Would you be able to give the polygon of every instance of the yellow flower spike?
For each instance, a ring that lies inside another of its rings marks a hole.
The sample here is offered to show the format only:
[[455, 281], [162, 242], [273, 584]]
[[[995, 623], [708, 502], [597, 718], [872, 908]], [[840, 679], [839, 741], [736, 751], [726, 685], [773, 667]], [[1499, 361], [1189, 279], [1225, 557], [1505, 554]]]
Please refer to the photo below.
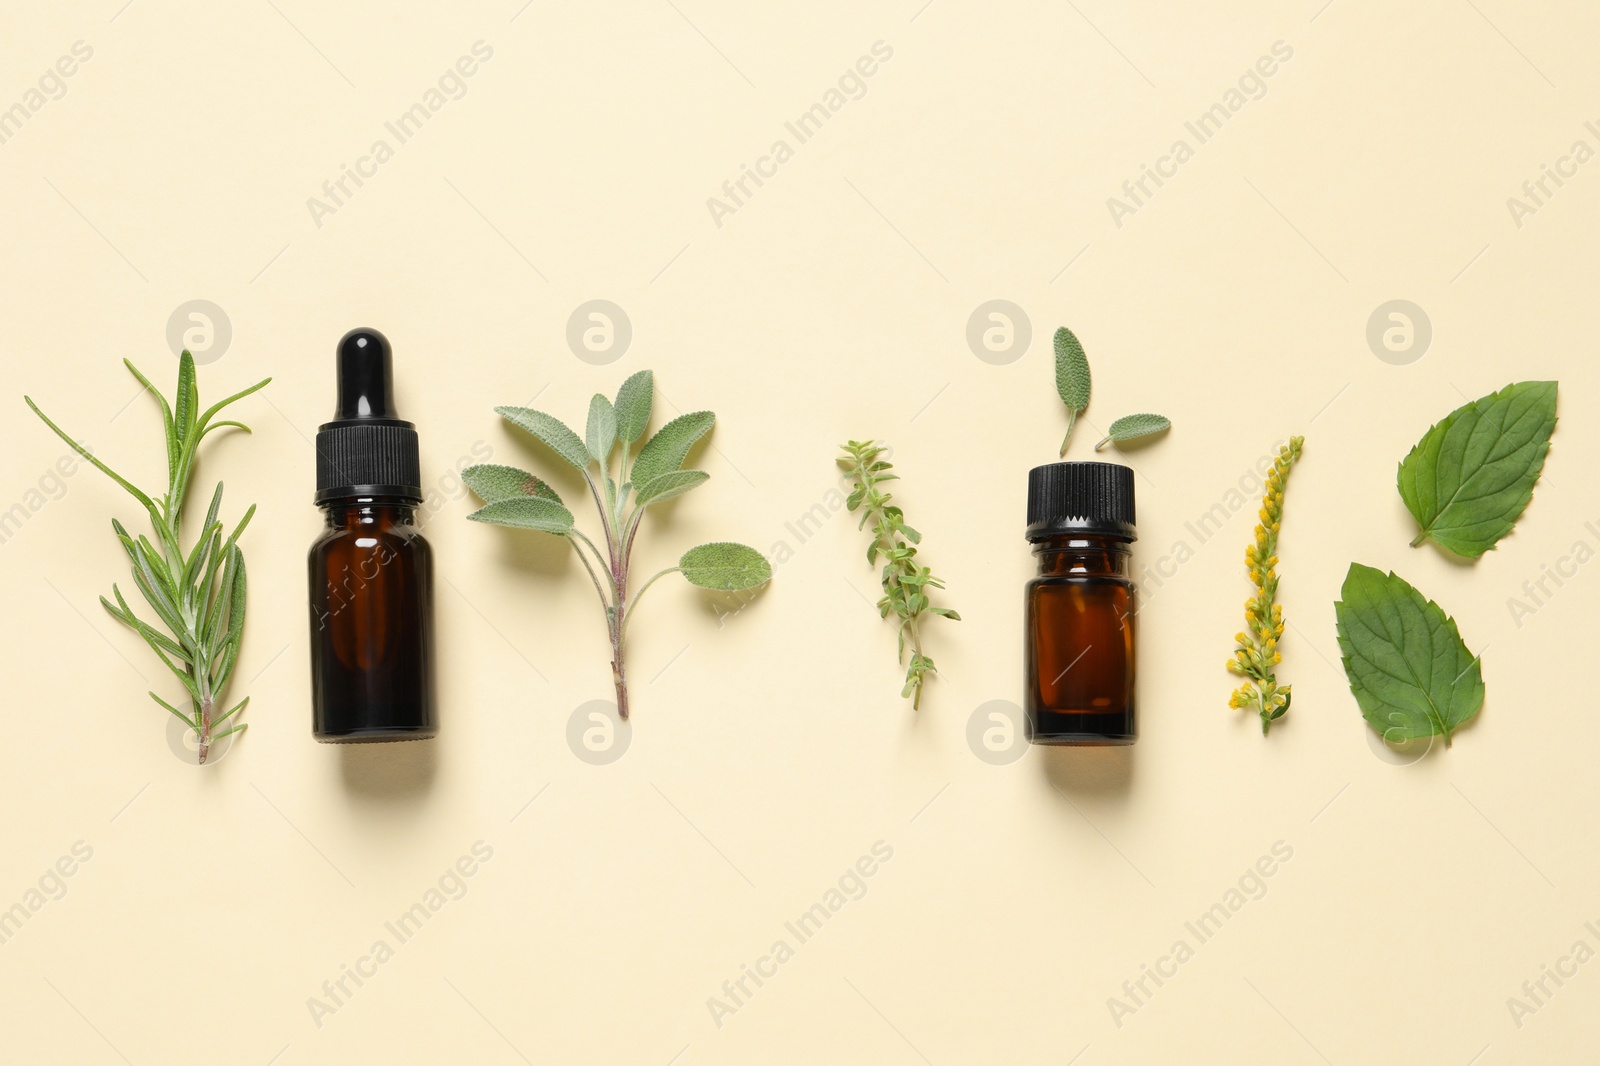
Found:
[[1282, 606], [1276, 602], [1278, 556], [1276, 549], [1281, 526], [1285, 490], [1291, 470], [1300, 457], [1305, 438], [1295, 435], [1278, 451], [1267, 477], [1252, 542], [1246, 547], [1245, 565], [1255, 593], [1245, 603], [1247, 630], [1234, 637], [1239, 647], [1228, 664], [1229, 671], [1252, 678], [1230, 696], [1229, 708], [1255, 707], [1260, 713], [1264, 736], [1274, 718], [1288, 703], [1289, 686], [1278, 688], [1273, 666], [1283, 661], [1278, 645], [1284, 633]]

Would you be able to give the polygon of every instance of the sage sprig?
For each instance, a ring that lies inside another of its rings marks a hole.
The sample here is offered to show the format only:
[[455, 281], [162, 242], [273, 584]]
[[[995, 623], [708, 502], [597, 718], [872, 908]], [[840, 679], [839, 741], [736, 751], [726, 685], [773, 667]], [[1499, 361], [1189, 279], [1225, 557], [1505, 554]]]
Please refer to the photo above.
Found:
[[214, 742], [248, 727], [239, 719], [249, 700], [248, 696], [218, 715], [239, 654], [246, 603], [246, 568], [238, 540], [256, 510], [253, 504], [226, 538], [219, 516], [224, 484], [218, 481], [196, 543], [185, 553], [179, 537], [199, 444], [212, 432], [228, 426], [249, 432], [249, 427], [235, 420], [213, 420], [225, 407], [267, 385], [269, 377], [201, 411], [194, 359], [186, 350], [180, 358], [176, 396], [171, 404], [129, 360], [123, 360], [131, 373], [159, 402], [163, 420], [169, 482], [166, 494], [148, 495], [100, 460], [53, 422], [28, 396], [24, 401], [61, 439], [135, 498], [147, 513], [156, 539], [133, 535], [115, 518], [111, 524], [131, 564], [133, 582], [166, 632], [139, 618], [114, 583], [115, 604], [102, 596], [99, 600], [110, 614], [139, 634], [162, 662], [183, 684], [191, 701], [188, 714], [151, 691], [151, 698], [194, 731], [199, 763], [204, 765]]
[[652, 418], [654, 385], [652, 372], [644, 369], [626, 379], [613, 401], [598, 393], [591, 399], [583, 438], [553, 416], [529, 408], [505, 406], [494, 408], [505, 420], [524, 430], [581, 473], [598, 511], [605, 550], [576, 527], [574, 516], [551, 486], [526, 470], [495, 464], [471, 466], [462, 472], [463, 480], [486, 504], [468, 516], [471, 520], [545, 532], [568, 539], [590, 575], [604, 610], [612, 653], [612, 671], [619, 717], [630, 716], [624, 652], [626, 628], [643, 593], [662, 576], [679, 572], [695, 586], [720, 591], [742, 591], [770, 581], [771, 565], [756, 549], [738, 543], [714, 542], [688, 549], [675, 566], [658, 571], [630, 592], [632, 549], [647, 507], [687, 493], [710, 478], [705, 471], [681, 469], [691, 447], [712, 428], [716, 417], [709, 411], [686, 413], [666, 423], [635, 452], [633, 446], [644, 434]]
[[1302, 453], [1304, 437], [1294, 436], [1281, 448], [1270, 472], [1252, 543], [1247, 547], [1246, 562], [1254, 591], [1245, 604], [1247, 629], [1236, 635], [1236, 652], [1227, 665], [1229, 670], [1247, 680], [1230, 697], [1229, 707], [1258, 711], [1264, 737], [1272, 723], [1288, 712], [1291, 700], [1291, 685], [1278, 685], [1275, 668], [1282, 660], [1278, 647], [1284, 631], [1282, 608], [1276, 599], [1279, 580], [1276, 570], [1278, 537], [1281, 527], [1285, 491], [1290, 472]]
[[[1080, 341], [1071, 330], [1063, 326], [1054, 334], [1055, 374], [1057, 391], [1067, 411], [1067, 427], [1060, 450], [1060, 456], [1065, 457], [1075, 424], [1088, 407], [1092, 389], [1092, 377], [1086, 354]], [[1111, 442], [1119, 443], [1159, 433], [1172, 427], [1170, 419], [1156, 414], [1140, 413], [1120, 417], [1112, 423], [1107, 433], [1094, 447], [1098, 452]]]
[[887, 618], [891, 612], [897, 616], [898, 661], [904, 661], [908, 642], [912, 651], [901, 698], [911, 697], [914, 710], [920, 708], [920, 695], [927, 676], [936, 672], [934, 660], [923, 651], [921, 624], [925, 615], [935, 615], [959, 622], [960, 616], [954, 609], [932, 606], [926, 590], [945, 588], [942, 581], [932, 576], [930, 568], [917, 563], [917, 547], [921, 539], [920, 533], [905, 523], [902, 509], [892, 503], [892, 496], [880, 486], [899, 477], [889, 472], [893, 465], [883, 458], [886, 447], [874, 441], [851, 441], [842, 447], [843, 454], [837, 461], [855, 483], [846, 503], [848, 511], [862, 510], [859, 529], [871, 524], [872, 540], [867, 549], [868, 564], [884, 559], [881, 578], [884, 595], [878, 602], [880, 617]]

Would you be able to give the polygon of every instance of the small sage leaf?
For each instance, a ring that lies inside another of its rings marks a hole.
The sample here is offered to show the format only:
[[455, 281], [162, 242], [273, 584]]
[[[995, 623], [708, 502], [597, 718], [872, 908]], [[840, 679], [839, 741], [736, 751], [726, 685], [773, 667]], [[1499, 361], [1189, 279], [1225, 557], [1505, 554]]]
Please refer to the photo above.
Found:
[[670, 499], [683, 494], [708, 480], [709, 475], [703, 471], [693, 470], [681, 470], [670, 472], [653, 477], [650, 481], [635, 486], [637, 505], [642, 506]]
[[648, 370], [641, 370], [625, 380], [619, 389], [615, 402], [617, 438], [626, 445], [631, 444], [642, 436], [650, 421], [653, 404], [653, 373]]
[[464, 469], [460, 475], [467, 487], [487, 503], [505, 499], [534, 496], [560, 503], [560, 497], [549, 485], [531, 473], [509, 466], [497, 464], [479, 464]]
[[508, 406], [494, 408], [501, 416], [537, 438], [568, 463], [581, 471], [588, 469], [590, 457], [584, 441], [566, 425], [548, 414], [527, 408]]
[[597, 393], [591, 399], [586, 428], [586, 445], [588, 453], [605, 469], [616, 440], [617, 424], [616, 412], [611, 403], [604, 395]]
[[1553, 381], [1519, 382], [1461, 407], [1430, 428], [1399, 466], [1397, 483], [1400, 495], [1421, 529], [1412, 545], [1429, 538], [1454, 553], [1477, 559], [1510, 531], [1528, 504], [1541, 473], [1556, 421], [1557, 383]]
[[662, 474], [679, 469], [693, 444], [710, 430], [715, 420], [715, 415], [707, 410], [682, 415], [665, 424], [644, 444], [635, 458], [631, 473], [634, 484], [641, 485]]
[[519, 528], [531, 529], [565, 536], [574, 526], [574, 516], [561, 504], [545, 498], [526, 496], [495, 501], [467, 516], [470, 520]]
[[737, 591], [752, 588], [764, 584], [771, 579], [771, 568], [766, 558], [753, 548], [733, 542], [714, 542], [697, 546], [684, 553], [679, 562], [679, 567], [689, 582], [699, 587], [723, 591]]
[[1338, 638], [1346, 676], [1363, 715], [1371, 727], [1390, 743], [1442, 734], [1448, 747], [1454, 730], [1479, 712], [1485, 693], [1480, 664], [1462, 641], [1454, 620], [1401, 577], [1352, 562], [1335, 606]]
[[1070, 329], [1061, 326], [1054, 335], [1054, 344], [1056, 363], [1056, 383], [1061, 400], [1070, 411], [1080, 413], [1088, 406], [1091, 393], [1091, 373], [1085, 353], [1079, 341]]
[[1101, 450], [1106, 444], [1114, 441], [1118, 443], [1143, 437], [1164, 431], [1171, 427], [1171, 421], [1162, 415], [1140, 413], [1121, 417], [1112, 423], [1106, 437], [1096, 444], [1096, 451]]

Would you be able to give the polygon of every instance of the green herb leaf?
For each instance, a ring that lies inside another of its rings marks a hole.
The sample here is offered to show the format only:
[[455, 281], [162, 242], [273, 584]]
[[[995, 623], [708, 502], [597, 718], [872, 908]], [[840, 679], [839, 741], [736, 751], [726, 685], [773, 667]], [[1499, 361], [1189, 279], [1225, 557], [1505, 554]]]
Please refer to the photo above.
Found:
[[697, 546], [684, 553], [678, 565], [689, 582], [699, 587], [723, 591], [737, 591], [752, 588], [766, 583], [771, 577], [771, 567], [766, 558], [754, 548], [731, 542], [714, 542]]
[[638, 440], [648, 426], [652, 414], [654, 385], [652, 371], [642, 369], [624, 381], [618, 391], [615, 404], [618, 437], [626, 446]]
[[1054, 338], [1057, 388], [1062, 401], [1069, 410], [1081, 413], [1088, 405], [1091, 393], [1091, 373], [1085, 353], [1078, 339], [1071, 330], [1064, 326], [1057, 329]]
[[541, 497], [524, 496], [497, 500], [468, 515], [469, 520], [564, 535], [574, 527], [574, 516], [560, 503]]
[[679, 470], [693, 444], [711, 429], [715, 420], [715, 415], [707, 410], [682, 415], [668, 422], [645, 443], [635, 458], [632, 470], [633, 484], [642, 485], [662, 474]]
[[636, 502], [639, 507], [673, 498], [687, 492], [708, 480], [709, 475], [703, 471], [693, 470], [678, 470], [659, 475], [644, 483], [635, 486]]
[[515, 425], [536, 437], [572, 466], [581, 471], [587, 470], [590, 462], [590, 456], [585, 442], [574, 432], [563, 423], [549, 415], [529, 408], [504, 406], [495, 408], [496, 412]]
[[586, 445], [589, 454], [605, 469], [616, 440], [617, 424], [616, 412], [611, 403], [604, 395], [597, 393], [591, 399], [586, 428]]
[[1454, 553], [1477, 559], [1511, 530], [1530, 500], [1547, 454], [1556, 420], [1557, 383], [1553, 381], [1519, 382], [1461, 407], [1430, 428], [1399, 466], [1397, 481], [1401, 497], [1421, 528], [1413, 546], [1429, 538]]
[[1386, 740], [1392, 742], [1442, 734], [1448, 747], [1454, 730], [1479, 712], [1485, 693], [1480, 664], [1461, 639], [1455, 621], [1401, 577], [1352, 562], [1336, 606], [1337, 630], [1346, 676], [1366, 721]]
[[531, 473], [510, 466], [497, 464], [479, 464], [464, 469], [460, 475], [467, 487], [487, 503], [505, 499], [524, 497], [538, 497], [561, 503], [559, 495], [546, 483]]
[[188, 349], [181, 353], [174, 416], [174, 427], [179, 444], [186, 442], [193, 431], [198, 417], [198, 394], [194, 359]]
[[1168, 418], [1156, 414], [1141, 413], [1121, 417], [1113, 422], [1106, 437], [1096, 444], [1095, 450], [1099, 451], [1108, 443], [1115, 441], [1119, 443], [1161, 432], [1170, 428], [1172, 424]]
[[1054, 338], [1056, 365], [1056, 381], [1058, 392], [1068, 411], [1068, 426], [1061, 447], [1061, 455], [1065, 455], [1077, 417], [1087, 408], [1091, 393], [1091, 375], [1089, 365], [1081, 344], [1071, 330], [1063, 326], [1056, 331]]

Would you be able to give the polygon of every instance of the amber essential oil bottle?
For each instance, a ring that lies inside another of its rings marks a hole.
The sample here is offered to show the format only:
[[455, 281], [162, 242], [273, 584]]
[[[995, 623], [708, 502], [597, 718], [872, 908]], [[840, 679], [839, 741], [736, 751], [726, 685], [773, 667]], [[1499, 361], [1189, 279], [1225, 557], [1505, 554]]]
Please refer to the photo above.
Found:
[[1033, 743], [1056, 745], [1127, 745], [1138, 739], [1135, 705], [1135, 589], [1130, 574], [1130, 543], [1136, 539], [1133, 471], [1127, 466], [1096, 462], [1062, 462], [1033, 468], [1029, 474], [1027, 538], [1038, 561], [1038, 574], [1025, 585], [1025, 713], [1028, 739]]
[[337, 351], [337, 400], [335, 418], [318, 429], [316, 503], [325, 511], [326, 525], [309, 552], [313, 733], [317, 740], [334, 744], [429, 739], [438, 731], [433, 686], [432, 554], [414, 520], [421, 500], [418, 438], [414, 425], [395, 416], [391, 345], [373, 329], [356, 329], [341, 339]]

